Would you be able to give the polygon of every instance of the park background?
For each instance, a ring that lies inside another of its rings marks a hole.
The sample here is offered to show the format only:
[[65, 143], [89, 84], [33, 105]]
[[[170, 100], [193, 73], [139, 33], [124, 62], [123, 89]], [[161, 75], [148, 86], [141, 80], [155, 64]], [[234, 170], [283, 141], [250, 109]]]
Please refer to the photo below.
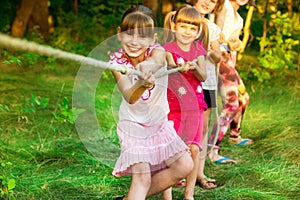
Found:
[[[72, 106], [73, 87], [80, 64], [74, 62], [43, 56], [33, 53], [3, 48], [0, 46], [1, 69], [0, 82], [0, 199], [109, 199], [126, 194], [130, 183], [130, 177], [115, 178], [111, 174], [112, 168], [89, 152], [77, 133], [75, 125], [76, 117], [81, 111]], [[231, 166], [217, 166], [209, 162], [206, 163], [206, 174], [217, 180], [218, 188], [211, 190], [203, 190], [197, 186], [194, 199], [300, 199], [300, 144], [300, 115], [299, 50], [300, 28], [299, 1], [291, 0], [256, 0], [256, 7], [244, 6], [239, 9], [239, 13], [247, 23], [241, 37], [244, 43], [239, 55], [237, 67], [250, 95], [250, 103], [243, 122], [243, 136], [253, 138], [255, 143], [248, 147], [230, 147], [225, 137], [221, 154], [227, 155], [238, 160], [239, 164]], [[0, 32], [9, 35], [70, 52], [87, 56], [97, 45], [116, 34], [117, 27], [124, 11], [132, 4], [142, 3], [156, 11], [158, 27], [162, 25], [164, 14], [186, 2], [172, 0], [134, 1], [70, 0], [66, 1], [54, 0], [1, 0]], [[106, 139], [116, 146], [118, 141], [115, 131], [116, 122], [112, 113], [111, 102], [115, 87], [114, 80], [109, 72], [104, 72], [95, 94], [95, 108], [99, 122]], [[183, 199], [183, 188], [175, 188], [173, 192], [174, 199]], [[159, 195], [149, 199], [161, 199]]]

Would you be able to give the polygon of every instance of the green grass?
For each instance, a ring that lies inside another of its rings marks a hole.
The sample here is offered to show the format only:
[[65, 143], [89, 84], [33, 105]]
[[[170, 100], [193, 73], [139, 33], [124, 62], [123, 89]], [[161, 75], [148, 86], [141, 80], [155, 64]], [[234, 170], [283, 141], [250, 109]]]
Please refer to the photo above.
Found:
[[[40, 64], [28, 67], [20, 67], [13, 65], [0, 65], [1, 72], [0, 79], [0, 104], [9, 106], [10, 110], [0, 111], [0, 162], [11, 162], [13, 166], [7, 166], [0, 171], [5, 176], [16, 180], [16, 186], [14, 190], [14, 198], [20, 199], [107, 199], [126, 194], [130, 183], [130, 177], [115, 178], [111, 175], [112, 166], [95, 157], [82, 143], [74, 125], [67, 123], [60, 123], [53, 116], [63, 98], [67, 97], [71, 103], [74, 82], [79, 66], [73, 63], [58, 63], [56, 68], [49, 69]], [[250, 93], [250, 103], [245, 115], [243, 126], [243, 136], [253, 138], [256, 142], [248, 147], [236, 147], [228, 145], [226, 136], [222, 145], [221, 154], [235, 159], [240, 163], [232, 166], [217, 166], [209, 162], [206, 163], [206, 174], [217, 180], [218, 188], [211, 190], [204, 190], [197, 187], [195, 191], [195, 199], [217, 199], [221, 200], [230, 199], [280, 199], [284, 200], [293, 199], [300, 199], [300, 151], [299, 147], [300, 135], [300, 101], [300, 83], [296, 75], [288, 78], [284, 81], [274, 81], [274, 84], [261, 85], [256, 82], [247, 82], [246, 86]], [[115, 88], [114, 82], [108, 72], [108, 77], [102, 79], [95, 92], [95, 108], [102, 135], [98, 142], [102, 144], [119, 144], [115, 132], [115, 102], [118, 97], [113, 92]], [[35, 107], [35, 111], [27, 114], [24, 112], [26, 98], [30, 98], [31, 94], [49, 99], [49, 105], [45, 108]], [[183, 199], [183, 188], [175, 188], [173, 192], [174, 199]], [[100, 151], [106, 148], [111, 151], [109, 155], [117, 155], [118, 149], [111, 149], [106, 146], [97, 147]], [[160, 199], [160, 195], [158, 195], [149, 199]]]

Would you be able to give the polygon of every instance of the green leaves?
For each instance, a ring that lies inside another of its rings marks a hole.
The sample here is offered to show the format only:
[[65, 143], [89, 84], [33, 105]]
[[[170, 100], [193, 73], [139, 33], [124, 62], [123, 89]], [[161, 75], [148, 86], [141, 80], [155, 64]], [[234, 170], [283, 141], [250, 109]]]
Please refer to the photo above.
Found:
[[4, 105], [0, 104], [0, 112], [9, 112], [10, 110], [10, 108], [6, 105]]
[[9, 57], [9, 60], [5, 60], [1, 63], [6, 64], [12, 65], [10, 64], [17, 64], [20, 68], [22, 65], [22, 61], [16, 57], [11, 55], [7, 57]]
[[54, 112], [53, 114], [55, 119], [60, 123], [65, 123], [74, 124], [77, 117], [77, 116], [83, 112], [84, 112], [84, 109], [69, 108], [69, 99], [66, 97], [65, 96], [60, 104], [58, 104], [58, 111]]
[[0, 196], [2, 200], [2, 198], [9, 199], [15, 199], [13, 195], [13, 189], [15, 188], [16, 184], [16, 180], [9, 177], [10, 175], [6, 170], [7, 166], [11, 166], [13, 164], [10, 162], [0, 162], [1, 163], [0, 172]]
[[276, 17], [273, 21], [275, 25], [269, 29], [269, 36], [265, 40], [261, 40], [260, 43], [261, 46], [265, 47], [258, 58], [258, 62], [262, 65], [262, 68], [252, 68], [251, 70], [255, 77], [257, 77], [260, 82], [263, 82], [271, 79], [271, 76], [278, 76], [276, 77], [285, 76], [289, 70], [295, 70], [297, 67], [297, 50], [294, 48], [299, 44], [299, 40], [294, 40], [292, 37], [293, 24], [291, 19], [288, 17], [288, 13], [283, 14], [282, 15], [280, 11], [276, 13]]
[[34, 113], [36, 112], [36, 108], [41, 108], [43, 109], [47, 107], [49, 102], [49, 98], [39, 97], [41, 96], [35, 96], [32, 92], [31, 97], [32, 98], [26, 98], [25, 107], [24, 105], [25, 114], [28, 115], [30, 113]]

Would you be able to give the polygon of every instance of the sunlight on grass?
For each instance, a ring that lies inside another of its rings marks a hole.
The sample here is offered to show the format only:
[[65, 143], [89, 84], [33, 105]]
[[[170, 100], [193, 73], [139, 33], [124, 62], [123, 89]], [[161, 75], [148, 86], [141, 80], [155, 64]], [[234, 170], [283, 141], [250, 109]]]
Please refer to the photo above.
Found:
[[[113, 165], [108, 165], [100, 158], [95, 157], [84, 145], [73, 124], [60, 124], [53, 116], [53, 112], [57, 109], [57, 105], [64, 96], [71, 100], [75, 73], [74, 68], [58, 67], [51, 71], [41, 68], [26, 69], [0, 66], [2, 71], [0, 78], [2, 84], [1, 91], [0, 104], [7, 105], [10, 109], [0, 113], [0, 162], [12, 162], [13, 167], [7, 168], [5, 175], [16, 180], [15, 197], [20, 200], [51, 199], [101, 199], [108, 200], [127, 193], [130, 183], [130, 177], [115, 178], [111, 173]], [[222, 142], [221, 154], [230, 156], [238, 161], [238, 165], [219, 166], [207, 161], [205, 171], [206, 176], [217, 179], [218, 188], [211, 190], [204, 190], [197, 186], [195, 190], [195, 199], [199, 200], [210, 199], [280, 199], [284, 200], [295, 199], [300, 199], [300, 163], [299, 135], [300, 127], [299, 118], [300, 102], [300, 85], [298, 79], [292, 79], [288, 83], [260, 86], [254, 82], [247, 85], [253, 88], [250, 92], [250, 103], [245, 115], [242, 130], [243, 137], [251, 137], [255, 142], [252, 146], [238, 147], [229, 145], [227, 135]], [[103, 141], [100, 148], [95, 146], [94, 150], [111, 151], [111, 147], [115, 147], [112, 160], [116, 159], [119, 151], [119, 143], [116, 132], [116, 126], [119, 98], [113, 78], [108, 74], [107, 78], [101, 80], [95, 95], [95, 107]], [[46, 109], [36, 108], [35, 113], [27, 114], [23, 113], [24, 105], [24, 98], [28, 98], [31, 94], [49, 99], [49, 105]], [[174, 188], [173, 194], [174, 200], [183, 198], [184, 188]], [[160, 195], [149, 198], [150, 200], [161, 199]], [[94, 145], [99, 145], [98, 141], [92, 141]], [[41, 78], [36, 78], [42, 74]]]

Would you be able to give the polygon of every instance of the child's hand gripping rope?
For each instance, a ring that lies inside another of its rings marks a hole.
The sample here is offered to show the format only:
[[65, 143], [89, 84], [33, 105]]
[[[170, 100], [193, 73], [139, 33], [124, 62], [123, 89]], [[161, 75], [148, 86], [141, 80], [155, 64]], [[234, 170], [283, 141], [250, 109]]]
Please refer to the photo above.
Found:
[[137, 65], [138, 72], [140, 72], [138, 76], [140, 80], [142, 85], [147, 88], [151, 88], [153, 86], [155, 82], [155, 78], [152, 73], [153, 65], [155, 65], [155, 61], [154, 63], [153, 60], [151, 60], [149, 61], [147, 60], [142, 62]]

